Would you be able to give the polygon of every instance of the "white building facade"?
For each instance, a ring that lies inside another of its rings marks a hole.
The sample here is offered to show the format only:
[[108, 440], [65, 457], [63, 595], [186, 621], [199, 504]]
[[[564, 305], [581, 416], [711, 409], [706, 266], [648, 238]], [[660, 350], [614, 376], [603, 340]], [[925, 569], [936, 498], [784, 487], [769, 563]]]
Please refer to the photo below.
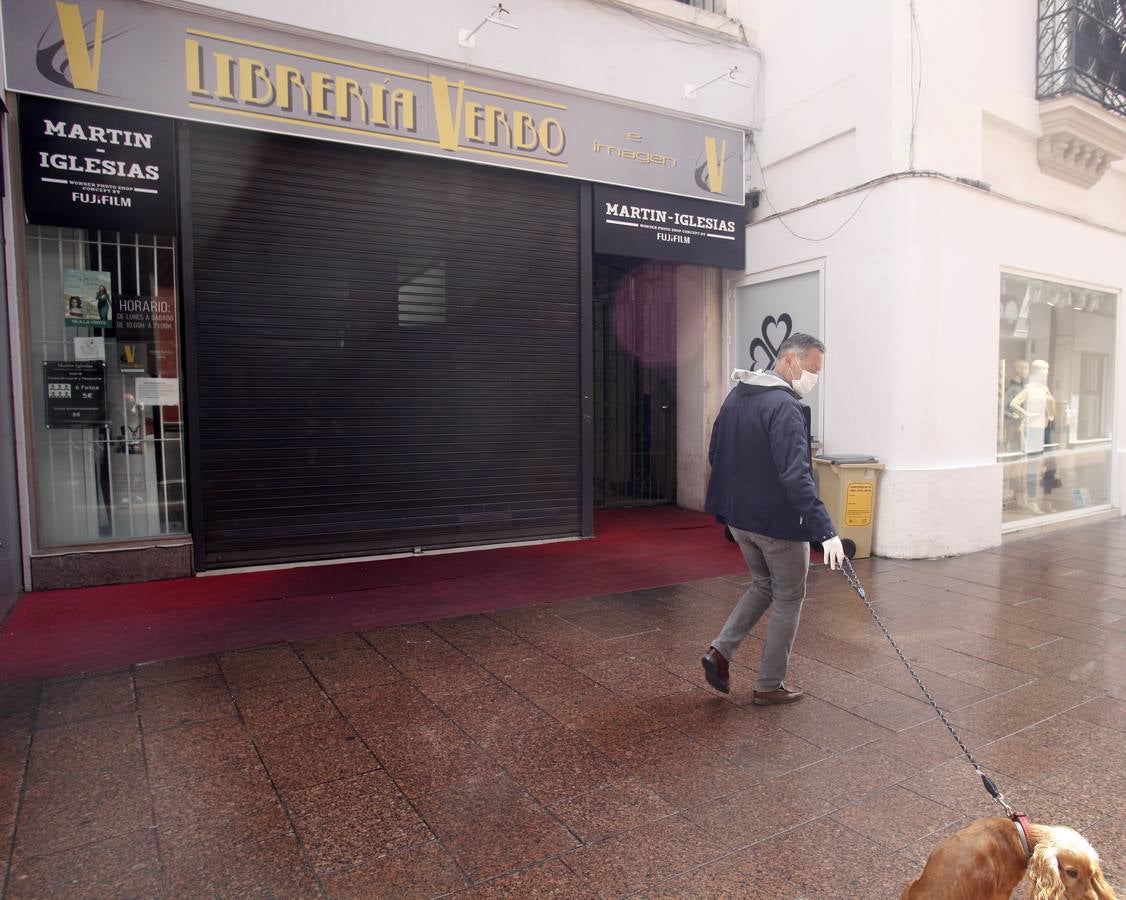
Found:
[[[595, 510], [669, 502], [702, 509], [711, 426], [735, 367], [766, 366], [786, 332], [811, 331], [830, 347], [823, 381], [811, 398], [812, 433], [824, 453], [870, 453], [882, 462], [873, 552], [890, 557], [937, 557], [998, 545], [1006, 534], [1121, 513], [1124, 390], [1119, 389], [1120, 294], [1126, 282], [1126, 74], [1120, 4], [1045, 0], [814, 0], [559, 0], [283, 3], [4, 0], [6, 290], [14, 407], [1, 449], [0, 486], [20, 500], [1, 541], [26, 590], [178, 576], [197, 571], [591, 536]], [[151, 216], [117, 220], [125, 196]]]
[[1124, 399], [1117, 351], [1122, 335], [1121, 292], [1126, 280], [1126, 122], [1123, 9], [1115, 3], [1008, 0], [987, 3], [926, 0], [798, 4], [766, 0], [730, 7], [754, 30], [764, 56], [762, 119], [755, 131], [750, 180], [763, 193], [748, 231], [748, 271], [728, 279], [724, 329], [728, 363], [742, 365], [764, 318], [792, 311], [830, 347], [815, 428], [827, 453], [872, 453], [885, 465], [878, 496], [873, 552], [890, 557], [946, 556], [998, 545], [1006, 534], [1121, 512]]
[[398, 4], [224, 2], [191, 4], [121, 0], [4, 0], [4, 16], [9, 320], [24, 587], [42, 589], [178, 576], [201, 570], [376, 556], [590, 536], [596, 509], [674, 501], [707, 473], [694, 440], [711, 426], [704, 391], [718, 392], [722, 271], [744, 265], [745, 160], [762, 57], [744, 27], [724, 14], [671, 1], [490, 3], [451, 0]]

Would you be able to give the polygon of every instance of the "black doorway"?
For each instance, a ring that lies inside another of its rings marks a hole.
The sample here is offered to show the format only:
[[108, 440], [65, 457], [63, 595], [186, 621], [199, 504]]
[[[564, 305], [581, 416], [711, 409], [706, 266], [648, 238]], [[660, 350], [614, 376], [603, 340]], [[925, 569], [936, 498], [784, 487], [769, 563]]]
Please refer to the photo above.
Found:
[[596, 255], [594, 268], [595, 504], [596, 508], [632, 507], [676, 502], [676, 264], [623, 257]]

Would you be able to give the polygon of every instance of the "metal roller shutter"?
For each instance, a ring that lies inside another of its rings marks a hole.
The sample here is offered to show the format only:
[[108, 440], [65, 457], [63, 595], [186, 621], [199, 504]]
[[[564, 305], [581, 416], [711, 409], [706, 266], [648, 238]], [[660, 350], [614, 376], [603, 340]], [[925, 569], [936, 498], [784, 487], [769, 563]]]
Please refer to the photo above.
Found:
[[190, 134], [190, 198], [185, 206], [192, 264], [185, 286], [195, 459], [194, 528], [200, 567], [337, 557], [580, 534], [581, 524], [579, 190], [571, 181], [468, 164], [244, 131], [194, 126]]

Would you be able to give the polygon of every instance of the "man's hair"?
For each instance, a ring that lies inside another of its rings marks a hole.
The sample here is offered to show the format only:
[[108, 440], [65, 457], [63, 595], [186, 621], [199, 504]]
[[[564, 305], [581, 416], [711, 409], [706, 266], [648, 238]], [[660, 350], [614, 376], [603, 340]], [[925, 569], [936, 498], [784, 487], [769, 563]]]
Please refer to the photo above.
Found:
[[778, 349], [776, 359], [781, 360], [789, 351], [796, 351], [797, 356], [800, 360], [811, 350], [815, 349], [823, 353], [827, 352], [824, 343], [810, 335], [803, 333], [794, 333], [785, 339]]

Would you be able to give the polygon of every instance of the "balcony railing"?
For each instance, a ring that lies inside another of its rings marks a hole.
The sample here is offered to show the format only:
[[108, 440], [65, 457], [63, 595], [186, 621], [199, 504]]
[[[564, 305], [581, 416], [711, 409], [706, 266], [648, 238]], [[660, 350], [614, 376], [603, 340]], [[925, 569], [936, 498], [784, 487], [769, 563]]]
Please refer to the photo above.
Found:
[[706, 11], [726, 15], [726, 10], [727, 0], [678, 0], [686, 5], [702, 9]]
[[1115, 113], [1126, 115], [1126, 0], [1039, 0], [1037, 96], [1041, 100], [1068, 95], [1080, 95]]

